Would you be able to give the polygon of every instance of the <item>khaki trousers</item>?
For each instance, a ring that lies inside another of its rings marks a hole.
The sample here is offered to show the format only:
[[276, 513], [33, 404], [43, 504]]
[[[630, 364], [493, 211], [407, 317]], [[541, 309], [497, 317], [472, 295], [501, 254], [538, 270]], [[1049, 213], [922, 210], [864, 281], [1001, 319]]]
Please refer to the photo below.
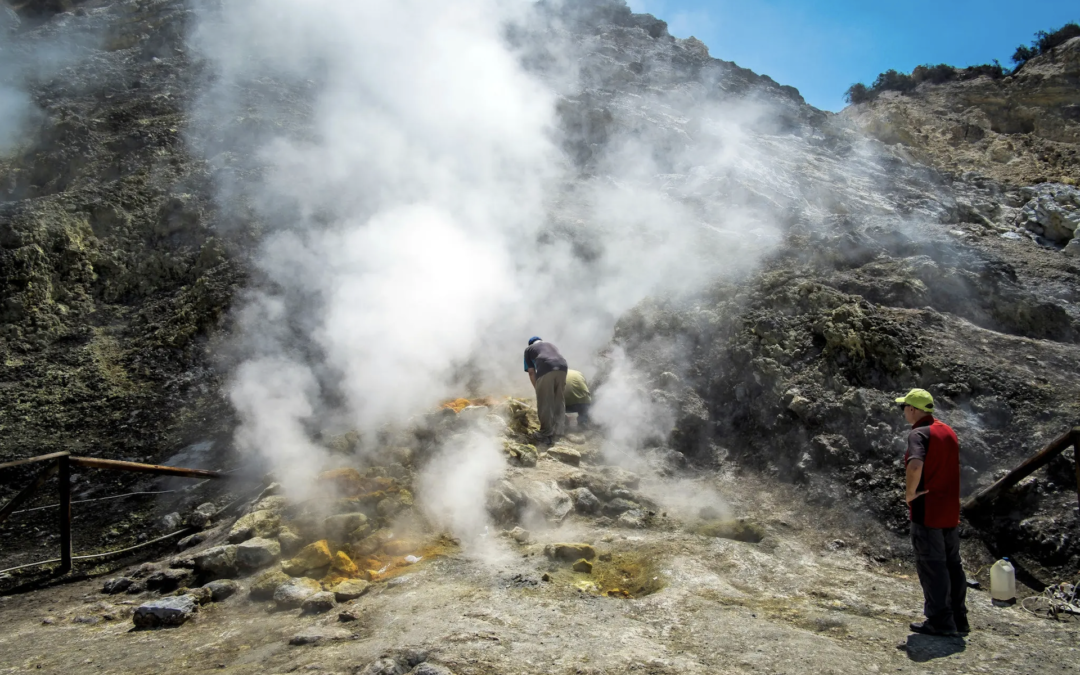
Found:
[[552, 371], [545, 374], [537, 381], [535, 389], [536, 393], [538, 415], [541, 427], [540, 435], [548, 440], [552, 440], [556, 436], [565, 434], [566, 428], [566, 419], [564, 395], [567, 372], [563, 371]]

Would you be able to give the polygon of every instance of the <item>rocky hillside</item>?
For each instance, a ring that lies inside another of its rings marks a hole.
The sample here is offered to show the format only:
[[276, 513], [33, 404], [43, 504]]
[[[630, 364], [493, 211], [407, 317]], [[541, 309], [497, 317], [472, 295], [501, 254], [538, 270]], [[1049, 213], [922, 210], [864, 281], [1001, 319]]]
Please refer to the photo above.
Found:
[[840, 115], [852, 121], [860, 131], [889, 145], [904, 149], [913, 159], [952, 173], [975, 172], [1009, 185], [1024, 186], [1052, 181], [1080, 186], [1080, 67], [1080, 39], [1074, 38], [1044, 54], [1033, 58], [1011, 75], [997, 80], [988, 76], [939, 84], [925, 82], [909, 93], [887, 92], [872, 101], [847, 107]]
[[[617, 321], [613, 338], [637, 367], [637, 393], [675, 422], [638, 449], [696, 469], [758, 472], [802, 487], [820, 507], [865, 513], [899, 532], [903, 525], [898, 442], [903, 426], [891, 399], [913, 385], [931, 389], [964, 442], [965, 490], [975, 490], [1080, 418], [1080, 267], [1070, 253], [1080, 199], [1066, 180], [1078, 179], [1076, 106], [1077, 39], [1032, 62], [1011, 79], [927, 87], [905, 97], [888, 95], [835, 117], [806, 105], [796, 90], [711, 56], [700, 41], [674, 39], [656, 17], [634, 14], [620, 1], [597, 0], [539, 9], [546, 20], [513, 34], [531, 71], [558, 88], [558, 136], [569, 178], [551, 202], [551, 226], [536, 242], [537, 250], [571, 251], [580, 265], [602, 267], [603, 231], [622, 222], [589, 223], [580, 195], [618, 181], [628, 148], [651, 158], [640, 184], [683, 208], [681, 221], [718, 237], [700, 255], [728, 254], [733, 262], [704, 287], [655, 294]], [[91, 0], [72, 8], [62, 3], [15, 3], [4, 15], [5, 49], [25, 56], [56, 42], [74, 45], [53, 69], [6, 73], [7, 82], [28, 92], [37, 112], [15, 148], [0, 158], [3, 198], [0, 208], [0, 461], [64, 448], [107, 457], [160, 461], [199, 441], [217, 443], [216, 467], [229, 466], [233, 415], [220, 390], [231, 366], [226, 344], [239, 298], [253, 284], [250, 259], [265, 226], [242, 199], [221, 206], [222, 175], [244, 186], [242, 143], [210, 160], [192, 135], [191, 104], [207, 86], [187, 41], [193, 11], [182, 0]], [[1030, 565], [1075, 569], [1080, 551], [1069, 456], [1024, 485], [980, 531], [995, 551], [1025, 556]], [[249, 83], [250, 109], [202, 128], [222, 139], [256, 137], [261, 130], [303, 125], [310, 113], [306, 92], [271, 80]], [[18, 548], [45, 520], [5, 529], [4, 554], [22, 563], [38, 551]], [[569, 53], [577, 65], [573, 82], [560, 81], [555, 66]], [[0, 488], [3, 498], [28, 474], [19, 474]], [[101, 546], [91, 528], [78, 548]], [[713, 222], [738, 222], [730, 232]]]

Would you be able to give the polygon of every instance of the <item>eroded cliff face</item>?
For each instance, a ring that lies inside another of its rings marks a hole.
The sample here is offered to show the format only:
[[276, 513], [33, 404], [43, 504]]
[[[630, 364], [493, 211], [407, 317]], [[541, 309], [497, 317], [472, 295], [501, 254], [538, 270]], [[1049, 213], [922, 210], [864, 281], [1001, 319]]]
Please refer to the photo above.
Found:
[[999, 80], [983, 77], [961, 82], [941, 84], [924, 83], [911, 93], [886, 92], [872, 102], [849, 106], [841, 114], [868, 135], [906, 150], [914, 159], [953, 173], [975, 172], [1005, 183], [1020, 186], [1052, 181], [1076, 186], [1080, 180], [1080, 39], [1075, 38], [1028, 62], [1017, 73]]

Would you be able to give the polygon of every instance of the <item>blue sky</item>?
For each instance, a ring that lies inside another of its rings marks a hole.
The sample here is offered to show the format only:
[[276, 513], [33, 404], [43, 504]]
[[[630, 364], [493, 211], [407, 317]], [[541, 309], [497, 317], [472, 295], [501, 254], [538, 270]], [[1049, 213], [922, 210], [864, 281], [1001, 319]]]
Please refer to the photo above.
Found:
[[854, 82], [872, 83], [878, 73], [891, 68], [906, 72], [923, 63], [947, 63], [958, 67], [986, 63], [997, 57], [1004, 67], [1012, 67], [1011, 56], [1019, 44], [1028, 44], [1037, 30], [1055, 30], [1068, 21], [1080, 21], [1080, 3], [1076, 0], [1011, 0], [906, 0], [627, 0], [634, 11], [651, 13], [668, 22], [670, 32], [677, 37], [695, 36], [709, 47], [711, 55], [743, 66], [799, 89], [807, 102], [819, 108], [836, 111], [844, 107], [843, 92]]

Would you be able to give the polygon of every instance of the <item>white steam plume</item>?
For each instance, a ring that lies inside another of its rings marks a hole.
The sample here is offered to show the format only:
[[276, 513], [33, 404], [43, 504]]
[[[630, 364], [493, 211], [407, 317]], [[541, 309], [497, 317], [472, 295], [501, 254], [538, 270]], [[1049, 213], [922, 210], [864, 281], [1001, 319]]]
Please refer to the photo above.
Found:
[[[240, 313], [240, 353], [230, 392], [241, 419], [237, 445], [271, 460], [296, 492], [321, 460], [309, 439], [324, 417], [341, 414], [371, 443], [377, 431], [463, 392], [463, 380], [481, 381], [492, 394], [524, 392], [527, 382], [520, 365], [526, 338], [535, 333], [559, 345], [574, 367], [589, 371], [589, 357], [610, 339], [614, 320], [649, 294], [692, 291], [722, 272], [745, 272], [776, 239], [755, 202], [733, 198], [732, 182], [746, 173], [772, 182], [767, 153], [753, 148], [743, 122], [766, 113], [762, 105], [720, 106], [706, 97], [704, 84], [672, 101], [655, 93], [625, 103], [624, 115], [644, 121], [665, 120], [663, 138], [635, 132], [614, 136], [594, 178], [582, 179], [559, 148], [556, 102], [578, 86], [573, 68], [532, 74], [505, 38], [507, 23], [529, 24], [527, 3], [495, 0], [367, 0], [252, 0], [242, 3], [204, 3], [192, 42], [214, 76], [195, 110], [194, 139], [216, 167], [259, 177], [240, 186], [221, 181], [224, 212], [242, 212], [245, 203], [268, 230], [255, 262], [261, 277]], [[466, 464], [466, 474], [440, 484], [463, 499], [484, 500], [477, 486], [491, 477], [491, 463]], [[553, 51], [579, 49], [564, 32], [539, 30]], [[472, 516], [449, 516], [451, 526], [474, 529]], [[450, 513], [472, 514], [472, 506], [441, 494], [456, 505]], [[250, 167], [235, 158], [249, 149]]]

